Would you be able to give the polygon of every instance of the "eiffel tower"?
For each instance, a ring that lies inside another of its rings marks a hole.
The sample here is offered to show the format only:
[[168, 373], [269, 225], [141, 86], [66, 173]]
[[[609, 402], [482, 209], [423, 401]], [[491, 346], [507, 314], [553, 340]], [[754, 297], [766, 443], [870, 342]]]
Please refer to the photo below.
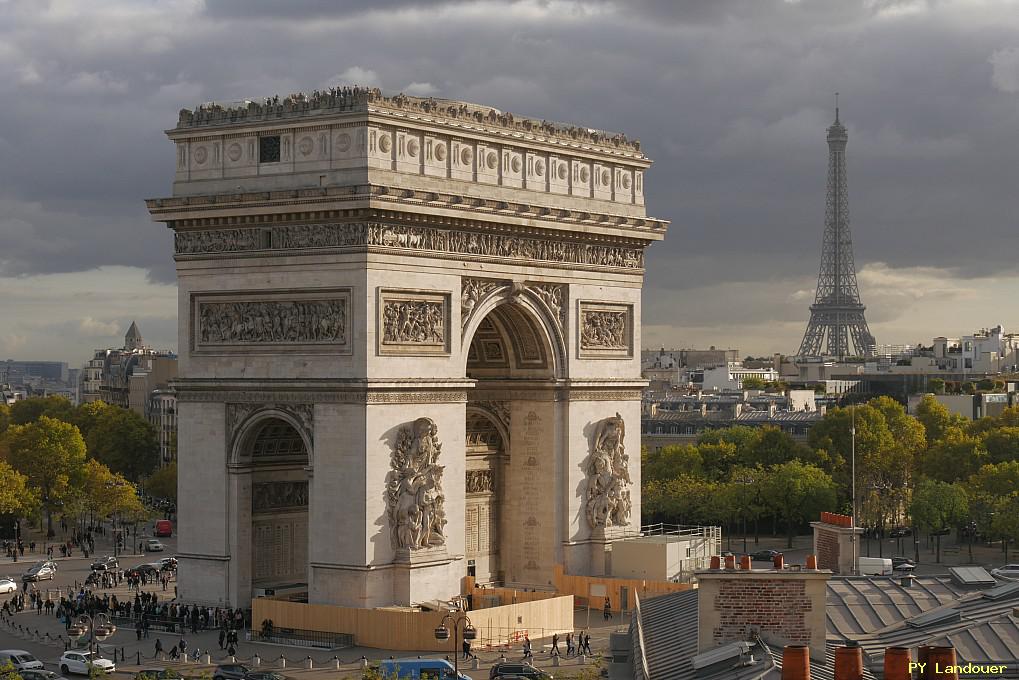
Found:
[[[848, 138], [847, 131], [839, 119], [838, 96], [836, 92], [835, 122], [827, 129], [829, 153], [823, 246], [815, 302], [810, 308], [811, 315], [798, 352], [799, 357], [813, 357], [828, 356], [840, 358], [853, 355], [868, 356], [874, 353], [875, 341], [869, 330], [864, 314], [865, 306], [861, 303], [857, 282], [849, 221], [845, 152]], [[856, 352], [850, 353], [850, 342]]]

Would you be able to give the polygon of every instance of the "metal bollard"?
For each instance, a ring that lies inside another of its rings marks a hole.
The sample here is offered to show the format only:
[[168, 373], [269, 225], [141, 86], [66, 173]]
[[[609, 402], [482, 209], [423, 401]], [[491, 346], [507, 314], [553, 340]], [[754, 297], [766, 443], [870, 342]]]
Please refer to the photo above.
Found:
[[[204, 662], [207, 666], [211, 664], [211, 654], [207, 652], [204, 657]], [[231, 657], [231, 661], [234, 661], [233, 657]]]
[[253, 665], [256, 667], [260, 666], [261, 660], [258, 654], [256, 653], [253, 657]]
[[286, 660], [285, 656], [281, 654], [280, 658], [279, 658], [281, 666], [281, 668], [286, 668]]
[[582, 665], [586, 664], [586, 655], [582, 654], [580, 654], [578, 658], [579, 658], [579, 663]]
[[310, 670], [313, 669], [313, 661], [311, 657], [307, 655], [306, 660], [306, 668]]
[[472, 660], [471, 667], [472, 670], [479, 670], [480, 668], [480, 659], [475, 655]]
[[363, 669], [367, 669], [368, 667], [368, 661], [366, 657], [362, 656], [360, 661], [361, 663], [361, 668]]
[[136, 665], [140, 666], [141, 664], [141, 653], [139, 649], [137, 652], [136, 650]]
[[560, 658], [558, 654], [554, 654], [553, 657], [552, 661], [553, 661], [552, 665], [556, 667], [560, 666]]

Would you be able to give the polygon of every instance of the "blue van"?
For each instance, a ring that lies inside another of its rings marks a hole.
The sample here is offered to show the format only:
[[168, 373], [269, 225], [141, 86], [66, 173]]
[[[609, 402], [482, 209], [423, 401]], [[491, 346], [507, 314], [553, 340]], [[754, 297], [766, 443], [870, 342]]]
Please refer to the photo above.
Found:
[[384, 660], [380, 662], [379, 671], [387, 680], [391, 677], [401, 680], [472, 680], [468, 676], [455, 673], [452, 663], [444, 659], [415, 659]]

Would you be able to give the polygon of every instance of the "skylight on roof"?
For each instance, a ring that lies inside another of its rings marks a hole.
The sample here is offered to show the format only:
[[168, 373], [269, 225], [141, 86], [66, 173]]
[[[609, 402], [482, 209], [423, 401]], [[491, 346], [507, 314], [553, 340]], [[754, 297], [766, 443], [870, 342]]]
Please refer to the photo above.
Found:
[[916, 628], [923, 628], [934, 625], [961, 620], [961, 614], [958, 609], [950, 608], [933, 610], [906, 620], [905, 623], [910, 626]]

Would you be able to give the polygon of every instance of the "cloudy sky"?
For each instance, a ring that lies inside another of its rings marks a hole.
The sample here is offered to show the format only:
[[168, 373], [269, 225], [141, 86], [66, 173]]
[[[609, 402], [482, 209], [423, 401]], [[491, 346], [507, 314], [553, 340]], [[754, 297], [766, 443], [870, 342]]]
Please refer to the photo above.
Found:
[[0, 0], [0, 358], [61, 359], [80, 365], [93, 348], [118, 344], [132, 318], [153, 346], [175, 348], [175, 292], [169, 233], [148, 219], [142, 199], [169, 194], [174, 155], [161, 131], [174, 125], [178, 109], [206, 101], [254, 98], [345, 83], [480, 102], [523, 115], [581, 123], [638, 137], [655, 163], [646, 180], [649, 213], [672, 221], [670, 235], [649, 252], [644, 319], [645, 346], [735, 346], [747, 354], [796, 351], [816, 284], [823, 216], [827, 126], [832, 118], [832, 93], [838, 89], [849, 136], [850, 205], [861, 291], [877, 342], [910, 343], [999, 323], [1019, 331], [1015, 299], [1019, 286], [1019, 234], [1015, 196], [1019, 185], [1019, 3], [1012, 0], [527, 0], [516, 2], [456, 2], [417, 0]]

